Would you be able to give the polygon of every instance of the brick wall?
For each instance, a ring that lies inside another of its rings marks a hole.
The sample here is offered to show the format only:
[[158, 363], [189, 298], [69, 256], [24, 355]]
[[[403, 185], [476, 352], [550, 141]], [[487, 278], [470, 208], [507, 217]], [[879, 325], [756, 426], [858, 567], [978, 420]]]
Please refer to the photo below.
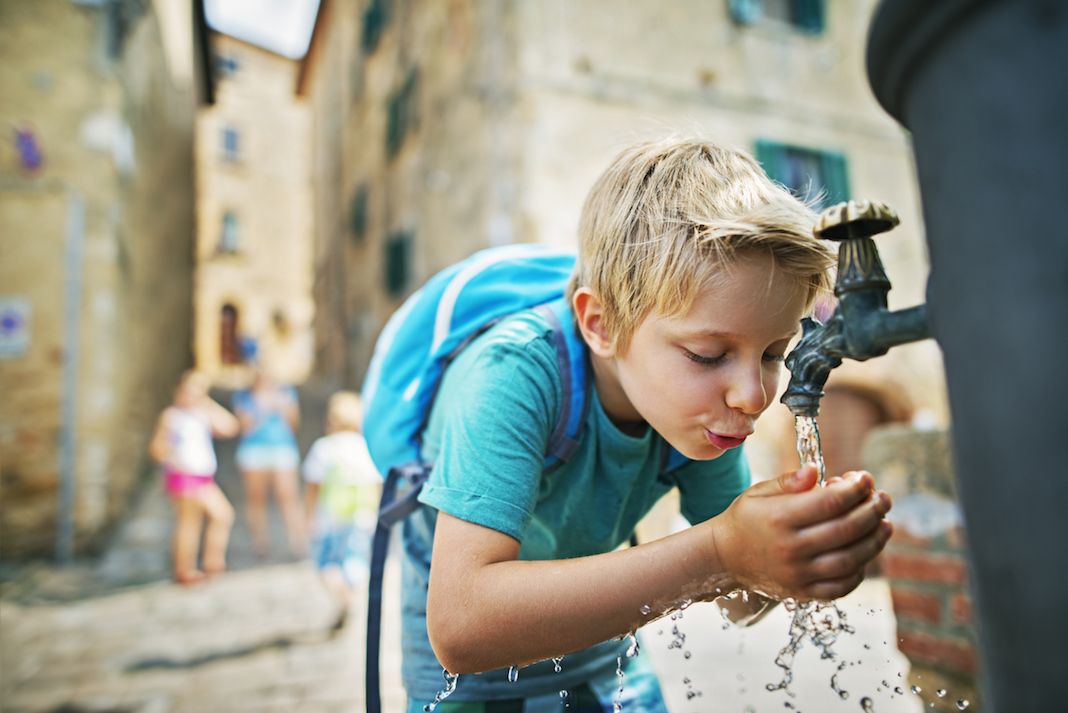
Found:
[[865, 466], [875, 474], [878, 485], [895, 499], [891, 518], [896, 530], [877, 564], [881, 575], [889, 580], [897, 626], [898, 648], [911, 662], [910, 685], [919, 687], [925, 710], [959, 711], [958, 701], [968, 700], [967, 711], [980, 710], [981, 673], [978, 639], [973, 617], [964, 526], [956, 497], [947, 436], [944, 431], [919, 432], [903, 426], [888, 426], [874, 429], [864, 449]]

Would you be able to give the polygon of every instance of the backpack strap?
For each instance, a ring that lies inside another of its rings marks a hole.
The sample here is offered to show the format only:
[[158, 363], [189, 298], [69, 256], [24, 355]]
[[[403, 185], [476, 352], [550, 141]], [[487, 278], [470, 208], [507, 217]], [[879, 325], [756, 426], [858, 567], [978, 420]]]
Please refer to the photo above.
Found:
[[[371, 713], [381, 713], [379, 656], [381, 635], [381, 615], [384, 572], [392, 525], [408, 516], [419, 506], [417, 497], [430, 472], [430, 465], [414, 463], [390, 469], [383, 486], [378, 521], [373, 539], [369, 571], [366, 642], [365, 683], [366, 712]], [[398, 498], [398, 487], [403, 483], [408, 489]]]
[[550, 435], [544, 469], [549, 470], [558, 467], [568, 460], [578, 448], [578, 436], [587, 416], [592, 390], [588, 386], [588, 355], [584, 343], [575, 330], [569, 304], [566, 298], [561, 298], [535, 308], [538, 313], [548, 321], [553, 330], [554, 345], [561, 379], [561, 408], [557, 423]]

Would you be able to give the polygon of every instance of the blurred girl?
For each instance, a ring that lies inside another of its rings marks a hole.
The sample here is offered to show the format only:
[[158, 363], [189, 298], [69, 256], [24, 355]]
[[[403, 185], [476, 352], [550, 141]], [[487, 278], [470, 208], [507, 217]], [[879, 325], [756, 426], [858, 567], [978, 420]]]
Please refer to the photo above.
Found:
[[245, 489], [246, 514], [255, 552], [262, 558], [269, 556], [270, 543], [267, 525], [267, 493], [272, 488], [284, 521], [290, 552], [294, 557], [303, 558], [306, 554], [305, 526], [299, 500], [299, 486], [298, 469], [301, 459], [294, 431], [299, 427], [299, 406], [295, 388], [276, 384], [263, 366], [256, 366], [251, 389], [234, 393], [233, 408], [240, 423], [242, 436], [235, 457]]
[[[232, 414], [209, 397], [210, 379], [200, 372], [186, 371], [174, 392], [173, 403], [161, 413], [149, 447], [150, 456], [163, 466], [164, 487], [174, 506], [176, 521], [173, 542], [173, 563], [175, 580], [183, 584], [190, 584], [200, 581], [207, 575], [223, 572], [229, 535], [234, 521], [234, 510], [214, 480], [217, 464], [212, 437], [231, 438], [239, 433], [239, 423]], [[202, 529], [203, 533], [203, 571], [197, 568]]]

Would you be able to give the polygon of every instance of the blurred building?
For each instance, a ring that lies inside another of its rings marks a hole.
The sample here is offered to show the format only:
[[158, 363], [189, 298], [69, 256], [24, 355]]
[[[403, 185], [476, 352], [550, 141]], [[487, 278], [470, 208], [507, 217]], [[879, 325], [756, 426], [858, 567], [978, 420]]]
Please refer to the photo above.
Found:
[[199, 4], [184, 0], [12, 0], [0, 4], [0, 113], [5, 133], [0, 149], [0, 445], [3, 457], [0, 485], [1, 553], [6, 559], [55, 553], [63, 560], [93, 545], [123, 509], [145, 466], [147, 440], [182, 370], [191, 366], [192, 284], [194, 226], [193, 136], [196, 107], [211, 100], [210, 77], [202, 60], [204, 33]]
[[[534, 3], [497, 0], [323, 0], [308, 56], [302, 66], [298, 92], [310, 99], [314, 117], [313, 160], [318, 369], [354, 385], [362, 380], [377, 333], [402, 300], [437, 270], [484, 247], [518, 241], [573, 245], [582, 201], [596, 178], [620, 150], [637, 139], [694, 132], [753, 152], [771, 176], [807, 197], [822, 196], [826, 205], [850, 198], [875, 198], [893, 205], [902, 216], [901, 228], [877, 241], [894, 287], [890, 295], [892, 309], [923, 303], [927, 272], [919, 201], [908, 136], [875, 102], [865, 78], [863, 55], [874, 0], [550, 0]], [[861, 439], [872, 425], [914, 416], [942, 425], [947, 417], [940, 354], [933, 341], [897, 348], [884, 358], [840, 368], [829, 381], [825, 436], [833, 469], [858, 466]], [[792, 420], [784, 407], [774, 404], [749, 452], [758, 473], [773, 474], [792, 458]]]
[[289, 382], [302, 382], [311, 371], [314, 354], [312, 283], [312, 243], [310, 165], [310, 117], [306, 103], [294, 93], [298, 62], [225, 34], [214, 33], [211, 41], [217, 78], [215, 105], [201, 109], [197, 121], [197, 228], [194, 349], [197, 366], [223, 385], [234, 387], [248, 383], [250, 361], [261, 361], [279, 378]]

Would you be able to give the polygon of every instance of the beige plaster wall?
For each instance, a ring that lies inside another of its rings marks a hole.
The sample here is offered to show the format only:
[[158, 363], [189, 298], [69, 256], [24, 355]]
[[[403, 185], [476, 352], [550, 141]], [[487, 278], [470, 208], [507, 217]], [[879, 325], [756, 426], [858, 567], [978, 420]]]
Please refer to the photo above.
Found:
[[[226, 368], [220, 360], [220, 317], [223, 304], [231, 303], [238, 309], [240, 333], [257, 341], [261, 357], [277, 378], [293, 383], [305, 380], [313, 363], [312, 214], [310, 171], [310, 115], [304, 101], [294, 95], [297, 65], [294, 61], [224, 35], [214, 35], [214, 54], [235, 57], [240, 65], [232, 75], [219, 77], [215, 105], [203, 108], [198, 114], [196, 148], [197, 163], [196, 334], [194, 345], [197, 366], [222, 385], [237, 386], [248, 381], [247, 369]], [[233, 254], [219, 251], [224, 214], [230, 211], [239, 217], [239, 244]], [[238, 154], [233, 160], [224, 155], [222, 133], [227, 126], [238, 131]], [[282, 315], [281, 330], [275, 316]]]

